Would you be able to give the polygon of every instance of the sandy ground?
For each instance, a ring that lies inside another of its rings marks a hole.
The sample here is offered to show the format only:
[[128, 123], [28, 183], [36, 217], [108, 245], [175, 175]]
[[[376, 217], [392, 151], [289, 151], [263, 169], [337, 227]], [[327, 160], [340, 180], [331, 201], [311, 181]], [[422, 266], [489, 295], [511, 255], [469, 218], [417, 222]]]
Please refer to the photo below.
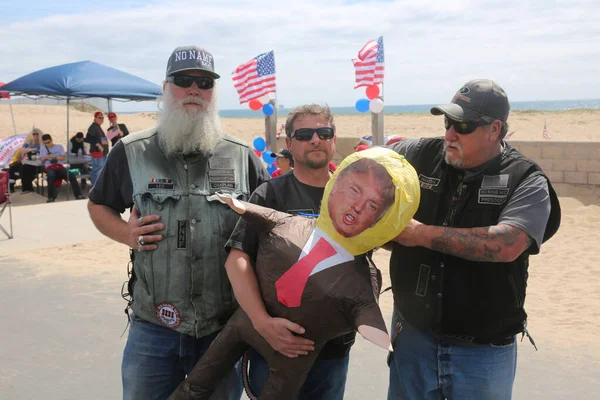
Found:
[[[546, 112], [518, 111], [511, 113], [509, 118], [510, 132], [514, 131], [513, 140], [542, 140], [542, 131], [546, 119], [548, 133], [553, 141], [591, 141], [600, 140], [600, 134], [598, 128], [600, 124], [600, 110], [576, 110], [561, 112]], [[65, 144], [66, 140], [66, 106], [13, 105], [17, 133], [29, 132], [34, 125], [47, 133], [52, 134], [56, 142]], [[384, 132], [385, 136], [398, 135], [409, 137], [436, 136], [443, 135], [443, 118], [426, 114], [405, 114], [401, 115], [384, 115]], [[228, 133], [251, 144], [253, 138], [264, 135], [264, 118], [226, 118], [221, 122]], [[345, 137], [359, 137], [371, 134], [371, 118], [369, 114], [336, 116], [337, 135]], [[126, 124], [131, 133], [156, 125], [156, 115], [149, 113], [119, 114], [119, 122]], [[93, 119], [92, 113], [70, 110], [69, 138], [79, 131], [86, 132]], [[5, 101], [0, 104], [0, 138], [13, 135], [13, 127], [9, 108]], [[285, 118], [278, 118], [278, 126], [285, 122]], [[109, 127], [106, 119], [103, 128]]]
[[[3, 323], [0, 334], [0, 395], [1, 399], [120, 399], [120, 360], [125, 338], [121, 336], [126, 324], [120, 290], [125, 279], [128, 249], [105, 238], [94, 228], [87, 214], [85, 201], [66, 201], [66, 185], [62, 186], [57, 204], [44, 204], [45, 198], [35, 193], [13, 195], [14, 240], [0, 239], [0, 319]], [[526, 306], [529, 316], [529, 329], [540, 349], [537, 353], [526, 339], [519, 345], [519, 361], [514, 399], [595, 399], [600, 390], [600, 267], [597, 261], [597, 246], [600, 241], [600, 199], [596, 197], [562, 197], [563, 222], [558, 234], [543, 246], [541, 254], [531, 258], [529, 285]], [[591, 140], [600, 120], [600, 112], [575, 111], [566, 113], [525, 113], [512, 115], [513, 127], [521, 140], [540, 140], [543, 117], [547, 115], [549, 129], [554, 140]], [[384, 352], [360, 339], [352, 351], [346, 399], [385, 399], [387, 388], [387, 371]], [[386, 116], [386, 130], [407, 136], [438, 135], [441, 122], [432, 116]], [[18, 106], [18, 121], [29, 115], [28, 122], [19, 129], [30, 129], [32, 123], [52, 133], [60, 133], [63, 111], [60, 107]], [[224, 125], [247, 141], [260, 132], [262, 120], [225, 120]], [[338, 128], [360, 136], [369, 122], [361, 116], [338, 117]], [[155, 122], [151, 115], [122, 115], [121, 120], [133, 130], [145, 128]], [[377, 263], [384, 273], [384, 280], [389, 283], [388, 265], [389, 253], [380, 249], [376, 254]], [[381, 306], [389, 322], [393, 300], [389, 292], [382, 295]], [[83, 130], [92, 119], [89, 114], [83, 113], [75, 118]], [[7, 132], [5, 106], [0, 106], [0, 132]], [[5, 227], [8, 222], [6, 213], [0, 221]]]

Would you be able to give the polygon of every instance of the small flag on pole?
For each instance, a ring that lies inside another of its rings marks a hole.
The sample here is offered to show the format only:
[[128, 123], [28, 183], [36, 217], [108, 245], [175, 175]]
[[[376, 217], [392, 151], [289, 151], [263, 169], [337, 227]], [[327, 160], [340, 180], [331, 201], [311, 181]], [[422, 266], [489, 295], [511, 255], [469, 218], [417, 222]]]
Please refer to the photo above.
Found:
[[543, 134], [543, 139], [548, 140], [550, 140], [550, 137], [547, 130], [546, 124], [546, 120], [545, 118], [544, 126], [542, 134]]
[[383, 83], [384, 75], [384, 54], [383, 37], [380, 37], [376, 40], [370, 40], [358, 53], [358, 57], [352, 59], [355, 69], [355, 88]]
[[232, 75], [233, 82], [239, 96], [240, 104], [259, 98], [264, 95], [276, 91], [274, 51], [269, 52], [261, 54], [236, 68]]

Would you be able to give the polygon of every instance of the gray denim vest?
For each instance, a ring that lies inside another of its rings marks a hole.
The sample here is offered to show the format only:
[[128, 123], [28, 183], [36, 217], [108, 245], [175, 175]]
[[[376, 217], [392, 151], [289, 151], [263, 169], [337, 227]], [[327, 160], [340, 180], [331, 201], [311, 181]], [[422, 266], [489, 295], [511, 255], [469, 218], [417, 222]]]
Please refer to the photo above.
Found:
[[210, 157], [200, 155], [169, 158], [160, 150], [157, 132], [155, 128], [122, 138], [128, 162], [133, 186], [133, 202], [142, 215], [159, 214], [166, 228], [158, 232], [165, 237], [154, 251], [135, 252], [134, 268], [137, 278], [135, 285], [132, 308], [135, 314], [145, 320], [169, 327], [179, 332], [200, 338], [219, 330], [237, 307], [224, 266], [227, 255], [224, 247], [239, 217], [227, 206], [214, 199], [215, 192], [234, 193], [242, 200], [248, 200], [249, 194], [248, 169], [249, 147], [233, 138], [228, 137], [221, 142]]

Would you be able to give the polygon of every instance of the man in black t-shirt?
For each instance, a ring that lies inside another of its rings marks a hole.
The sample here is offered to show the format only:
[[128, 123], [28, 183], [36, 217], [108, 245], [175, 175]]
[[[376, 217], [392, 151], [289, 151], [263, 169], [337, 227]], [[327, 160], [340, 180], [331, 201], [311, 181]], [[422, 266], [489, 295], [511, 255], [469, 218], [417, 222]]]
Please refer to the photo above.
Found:
[[[250, 202], [288, 213], [315, 216], [319, 215], [324, 189], [330, 177], [328, 165], [335, 153], [336, 139], [334, 121], [329, 108], [313, 104], [298, 107], [289, 114], [286, 123], [286, 146], [294, 157], [294, 170], [260, 185], [250, 198]], [[241, 218], [226, 246], [231, 250], [225, 264], [236, 298], [258, 332], [275, 350], [291, 358], [305, 355], [314, 350], [313, 342], [302, 337], [304, 328], [284, 318], [272, 318], [265, 309], [253, 268], [258, 246], [258, 238], [254, 230], [247, 227]], [[335, 339], [327, 343], [312, 368], [299, 394], [298, 399], [321, 399], [334, 400], [343, 398], [349, 362], [349, 351], [355, 337], [355, 332]], [[250, 357], [250, 382], [255, 394], [259, 393], [269, 373], [269, 368], [265, 360], [257, 353], [252, 351]]]
[[108, 140], [101, 126], [104, 121], [104, 115], [100, 110], [94, 113], [94, 121], [89, 127], [84, 141], [90, 145], [90, 154], [92, 158], [92, 167], [90, 179], [92, 186], [96, 183], [101, 170], [106, 162], [107, 156], [109, 149]]

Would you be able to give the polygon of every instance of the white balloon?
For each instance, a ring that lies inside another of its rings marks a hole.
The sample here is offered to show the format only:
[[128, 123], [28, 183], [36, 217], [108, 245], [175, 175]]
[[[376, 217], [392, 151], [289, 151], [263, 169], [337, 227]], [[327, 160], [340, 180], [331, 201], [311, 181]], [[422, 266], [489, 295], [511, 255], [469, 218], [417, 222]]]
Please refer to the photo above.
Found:
[[379, 113], [384, 110], [384, 105], [383, 101], [379, 98], [375, 98], [370, 101], [369, 106], [370, 111], [374, 113]]
[[270, 100], [270, 98], [269, 94], [262, 95], [264, 96], [259, 97], [259, 101], [263, 104], [268, 104]]

